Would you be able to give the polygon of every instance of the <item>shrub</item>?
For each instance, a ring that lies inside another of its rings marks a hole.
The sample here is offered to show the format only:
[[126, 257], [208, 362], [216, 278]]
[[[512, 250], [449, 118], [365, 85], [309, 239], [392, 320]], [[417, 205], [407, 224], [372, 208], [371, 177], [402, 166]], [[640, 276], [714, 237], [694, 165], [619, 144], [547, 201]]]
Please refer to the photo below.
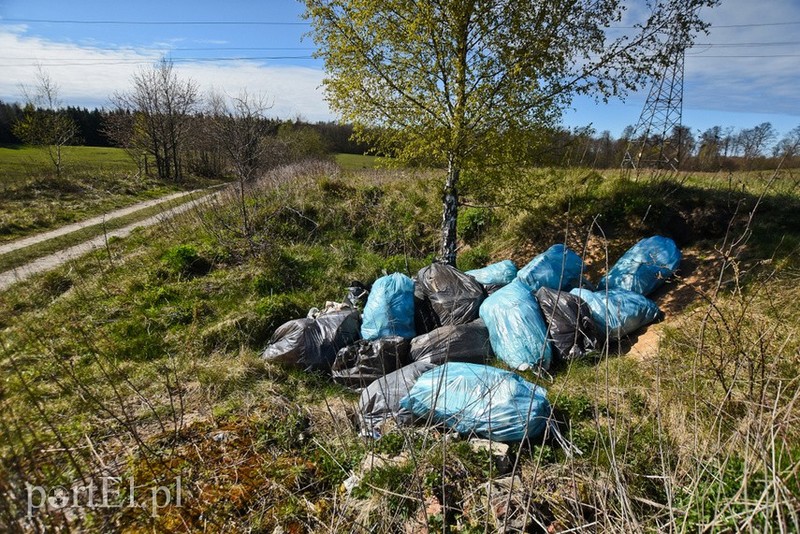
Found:
[[457, 233], [465, 242], [470, 243], [477, 241], [484, 233], [495, 222], [495, 216], [493, 212], [485, 208], [479, 208], [469, 207], [462, 210], [458, 217], [457, 226]]
[[465, 251], [460, 254], [457, 259], [457, 265], [460, 270], [465, 271], [480, 268], [485, 266], [491, 262], [491, 258], [489, 253], [484, 246], [478, 246]]
[[170, 271], [180, 277], [200, 276], [208, 273], [211, 268], [211, 263], [206, 259], [200, 256], [196, 248], [192, 245], [182, 244], [173, 247], [167, 250], [162, 256], [161, 260]]

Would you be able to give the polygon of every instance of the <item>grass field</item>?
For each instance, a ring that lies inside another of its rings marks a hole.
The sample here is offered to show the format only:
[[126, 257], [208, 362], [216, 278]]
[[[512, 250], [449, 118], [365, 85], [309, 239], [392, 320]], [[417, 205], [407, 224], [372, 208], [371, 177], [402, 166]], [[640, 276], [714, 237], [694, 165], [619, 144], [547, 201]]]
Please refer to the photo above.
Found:
[[0, 147], [0, 242], [6, 242], [78, 221], [144, 200], [158, 197], [186, 188], [191, 189], [219, 182], [194, 180], [178, 185], [138, 175], [135, 165], [122, 149], [91, 147], [64, 147], [64, 170], [61, 177], [56, 177], [45, 150], [29, 147]]
[[[492, 532], [512, 524], [533, 532], [579, 529], [601, 532], [664, 531], [681, 532], [794, 531], [798, 526], [800, 325], [799, 196], [791, 176], [765, 174], [680, 176], [664, 180], [632, 180], [588, 170], [539, 169], [520, 173], [488, 199], [475, 195], [461, 211], [459, 268], [467, 269], [509, 257], [521, 265], [557, 241], [582, 253], [593, 281], [632, 243], [655, 233], [673, 236], [685, 253], [684, 271], [656, 297], [667, 319], [640, 336], [658, 333], [655, 350], [635, 356], [622, 345], [581, 361], [555, 367], [551, 381], [525, 373], [525, 378], [546, 387], [562, 431], [584, 454], [570, 457], [553, 442], [510, 444], [514, 479], [487, 454], [439, 428], [408, 427], [389, 430], [380, 440], [362, 439], [352, 421], [357, 397], [326, 377], [264, 362], [259, 354], [277, 326], [329, 301], [341, 301], [351, 280], [370, 283], [384, 271], [414, 273], [433, 259], [440, 221], [439, 174], [428, 172], [344, 171], [325, 165], [306, 165], [274, 173], [246, 194], [247, 226], [243, 223], [240, 199], [231, 198], [111, 244], [111, 260], [105, 250], [5, 291], [0, 300], [0, 393], [0, 525], [25, 518], [25, 482], [51, 488], [94, 479], [108, 471], [137, 484], [136, 508], [83, 508], [79, 515], [40, 510], [34, 516], [42, 529], [70, 523], [81, 530], [224, 531], [415, 531]], [[151, 513], [148, 487], [176, 488], [179, 475], [185, 499]], [[362, 475], [348, 491], [343, 485], [355, 473]]]
[[379, 165], [382, 158], [374, 156], [353, 154], [348, 154], [340, 153], [335, 156], [335, 162], [345, 170], [350, 171], [364, 169], [374, 169]]

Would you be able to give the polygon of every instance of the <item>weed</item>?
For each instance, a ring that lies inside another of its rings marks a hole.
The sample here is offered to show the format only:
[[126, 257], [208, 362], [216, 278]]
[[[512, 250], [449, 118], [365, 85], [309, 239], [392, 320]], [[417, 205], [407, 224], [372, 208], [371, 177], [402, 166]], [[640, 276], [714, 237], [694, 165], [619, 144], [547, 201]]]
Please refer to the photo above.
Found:
[[457, 265], [460, 270], [464, 271], [481, 268], [485, 266], [491, 262], [491, 258], [490, 254], [485, 246], [478, 246], [464, 251], [457, 257]]
[[[174, 219], [157, 231], [143, 231], [111, 244], [112, 264], [103, 251], [5, 291], [0, 304], [2, 323], [0, 410], [0, 522], [18, 521], [25, 512], [3, 497], [27, 479], [42, 484], [69, 484], [106, 469], [168, 484], [180, 472], [189, 489], [184, 506], [167, 508], [155, 519], [142, 510], [97, 512], [78, 526], [56, 513], [40, 513], [41, 530], [76, 528], [174, 530], [360, 530], [392, 531], [430, 528], [455, 531], [542, 530], [592, 529], [601, 532], [654, 531], [797, 530], [797, 440], [798, 296], [793, 248], [798, 230], [789, 214], [799, 205], [795, 193], [761, 199], [773, 216], [750, 225], [747, 245], [733, 252], [714, 236], [744, 221], [765, 184], [757, 179], [733, 189], [702, 176], [678, 182], [634, 182], [584, 171], [535, 169], [521, 177], [522, 197], [502, 189], [486, 227], [475, 214], [475, 236], [459, 259], [464, 269], [498, 259], [530, 260], [531, 252], [565, 239], [578, 251], [598, 214], [608, 241], [593, 237], [588, 252], [596, 268], [648, 232], [685, 232], [684, 241], [702, 247], [702, 263], [729, 261], [718, 288], [693, 283], [688, 275], [655, 297], [668, 304], [671, 293], [688, 288], [696, 302], [681, 313], [668, 311], [657, 353], [637, 359], [621, 344], [555, 370], [551, 381], [525, 372], [525, 378], [547, 386], [557, 425], [584, 454], [570, 457], [551, 441], [511, 445], [512, 472], [501, 472], [492, 455], [438, 429], [395, 428], [376, 441], [362, 441], [353, 425], [358, 398], [326, 377], [265, 363], [259, 355], [270, 334], [284, 321], [305, 316], [310, 307], [341, 299], [351, 279], [371, 283], [384, 269], [412, 273], [431, 260], [436, 246], [440, 206], [436, 188], [421, 177], [377, 172], [355, 176], [326, 167], [291, 176], [277, 172], [247, 191], [253, 234], [244, 236], [235, 198]], [[361, 473], [362, 460], [371, 453], [392, 461]], [[349, 496], [340, 485], [355, 472], [362, 479]], [[765, 253], [763, 244], [781, 242], [787, 246]], [[214, 269], [193, 271], [201, 259]]]
[[493, 212], [486, 208], [480, 208], [468, 207], [461, 210], [458, 217], [457, 226], [457, 233], [462, 239], [468, 243], [473, 243], [480, 239], [487, 230], [495, 224], [495, 216]]
[[162, 261], [169, 270], [180, 277], [199, 276], [207, 274], [211, 269], [211, 263], [206, 259], [200, 256], [196, 247], [186, 244], [173, 246], [162, 255]]

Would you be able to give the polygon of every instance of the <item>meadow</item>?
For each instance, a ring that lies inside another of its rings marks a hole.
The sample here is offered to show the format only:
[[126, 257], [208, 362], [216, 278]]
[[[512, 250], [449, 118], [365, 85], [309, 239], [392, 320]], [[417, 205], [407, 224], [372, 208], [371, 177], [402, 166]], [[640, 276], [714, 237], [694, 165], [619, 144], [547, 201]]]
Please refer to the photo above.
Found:
[[[110, 248], [6, 290], [0, 299], [0, 457], [0, 523], [10, 529], [68, 527], [83, 531], [315, 531], [419, 531], [486, 532], [508, 527], [537, 533], [583, 528], [599, 532], [789, 531], [798, 529], [800, 323], [799, 190], [792, 176], [783, 172], [625, 177], [617, 171], [525, 169], [501, 187], [468, 178], [459, 224], [459, 269], [470, 269], [508, 257], [522, 265], [555, 242], [565, 242], [583, 256], [593, 281], [631, 244], [652, 234], [669, 235], [682, 247], [685, 259], [681, 273], [655, 297], [667, 317], [638, 336], [586, 359], [557, 367], [549, 380], [526, 373], [525, 378], [547, 387], [561, 431], [583, 454], [568, 455], [552, 441], [510, 445], [511, 473], [488, 452], [438, 428], [398, 427], [377, 440], [361, 437], [354, 423], [357, 396], [325, 377], [264, 362], [259, 354], [276, 327], [330, 301], [342, 300], [351, 279], [370, 283], [384, 272], [414, 273], [434, 259], [439, 237], [441, 171], [372, 169], [350, 158], [342, 167], [325, 161], [275, 169], [247, 190], [245, 204], [235, 195], [110, 244]], [[118, 503], [135, 502], [136, 506], [37, 509], [28, 520], [26, 485], [71, 488], [109, 473], [135, 484], [117, 494]], [[184, 499], [151, 512], [149, 487], [178, 490], [178, 476]], [[656, 339], [647, 350], [638, 341]], [[354, 472], [363, 476], [345, 488]]]

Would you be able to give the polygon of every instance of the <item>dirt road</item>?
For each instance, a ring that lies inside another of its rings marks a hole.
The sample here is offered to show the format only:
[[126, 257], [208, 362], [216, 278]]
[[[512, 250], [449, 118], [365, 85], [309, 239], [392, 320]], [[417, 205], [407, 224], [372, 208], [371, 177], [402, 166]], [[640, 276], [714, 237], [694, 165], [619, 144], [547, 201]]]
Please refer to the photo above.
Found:
[[194, 190], [174, 193], [166, 196], [142, 202], [123, 208], [98, 216], [61, 227], [56, 229], [6, 243], [0, 246], [0, 255], [12, 252], [40, 242], [71, 233], [90, 226], [98, 225], [116, 218], [128, 215], [137, 211], [189, 195], [202, 193], [203, 190]]
[[[91, 219], [42, 234], [7, 244], [0, 248], [0, 254], [10, 252], [59, 235], [63, 235], [84, 227], [90, 226], [110, 220], [144, 208], [173, 200], [190, 194], [202, 194], [200, 197], [164, 211], [156, 215], [130, 224], [121, 228], [97, 236], [87, 241], [37, 259], [27, 264], [5, 272], [0, 273], [0, 291], [35, 274], [52, 269], [94, 250], [105, 246], [107, 239], [113, 237], [125, 237], [137, 228], [151, 226], [173, 216], [191, 209], [201, 203], [205, 202], [218, 193], [210, 193], [205, 190], [178, 193], [112, 212], [104, 216]], [[23, 241], [28, 243], [5, 250], [12, 245], [21, 244]], [[49, 237], [40, 237], [49, 234]]]

